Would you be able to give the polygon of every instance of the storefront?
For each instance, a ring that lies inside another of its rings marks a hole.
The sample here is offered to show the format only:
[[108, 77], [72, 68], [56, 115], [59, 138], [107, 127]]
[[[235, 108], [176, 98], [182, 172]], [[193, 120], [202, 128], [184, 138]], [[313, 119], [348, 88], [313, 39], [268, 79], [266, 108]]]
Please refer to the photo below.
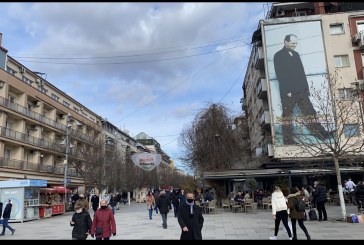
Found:
[[[12, 210], [10, 218], [10, 222], [15, 221], [19, 221], [21, 222], [31, 220], [39, 219], [39, 212], [40, 196], [39, 191], [41, 187], [47, 187], [47, 180], [27, 180], [18, 180], [0, 181], [0, 197], [1, 202], [5, 203], [9, 198], [12, 202]], [[6, 206], [4, 204], [3, 208]]]
[[40, 191], [40, 201], [39, 214], [40, 218], [45, 218], [50, 217], [54, 215], [61, 214], [65, 213], [65, 205], [68, 201], [68, 195], [72, 191], [61, 186], [54, 186], [56, 187], [48, 188], [41, 188]]

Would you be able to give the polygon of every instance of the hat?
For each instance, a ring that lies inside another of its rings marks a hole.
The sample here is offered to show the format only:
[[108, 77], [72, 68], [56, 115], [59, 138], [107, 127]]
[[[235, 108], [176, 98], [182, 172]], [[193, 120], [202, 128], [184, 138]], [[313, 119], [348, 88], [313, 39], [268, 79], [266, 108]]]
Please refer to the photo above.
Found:
[[83, 208], [83, 206], [81, 202], [76, 202], [74, 206], [74, 210], [77, 210]]

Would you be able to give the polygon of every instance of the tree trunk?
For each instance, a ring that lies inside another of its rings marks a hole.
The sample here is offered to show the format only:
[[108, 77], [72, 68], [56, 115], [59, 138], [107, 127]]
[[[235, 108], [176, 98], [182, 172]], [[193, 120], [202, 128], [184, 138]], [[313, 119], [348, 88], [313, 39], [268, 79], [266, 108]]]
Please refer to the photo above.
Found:
[[343, 193], [341, 178], [341, 174], [340, 173], [338, 157], [334, 156], [333, 158], [335, 165], [336, 174], [338, 186], [339, 197], [340, 199], [340, 204], [343, 220], [344, 221], [346, 221], [346, 208]]

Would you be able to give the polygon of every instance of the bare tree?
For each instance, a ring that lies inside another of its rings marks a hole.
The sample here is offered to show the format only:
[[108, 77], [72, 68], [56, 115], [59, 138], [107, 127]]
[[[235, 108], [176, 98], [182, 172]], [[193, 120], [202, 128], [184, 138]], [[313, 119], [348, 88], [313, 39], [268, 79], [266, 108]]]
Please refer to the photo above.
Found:
[[94, 139], [93, 144], [82, 143], [80, 142], [72, 149], [71, 160], [71, 164], [82, 177], [84, 181], [87, 186], [96, 186], [100, 191], [106, 187], [105, 178], [105, 145], [104, 141], [101, 136], [97, 134], [90, 131], [89, 136]]
[[[364, 144], [360, 129], [363, 129], [362, 117], [361, 113], [357, 113], [361, 110], [361, 104], [357, 101], [357, 96], [353, 95], [352, 90], [344, 87], [342, 82], [342, 78], [339, 74], [339, 69], [332, 73], [327, 73], [326, 78], [327, 83], [322, 83], [320, 87], [314, 86], [311, 83], [310, 90], [311, 100], [315, 106], [316, 111], [316, 115], [308, 116], [303, 116], [299, 113], [297, 113], [289, 119], [289, 123], [294, 125], [294, 129], [292, 134], [296, 147], [292, 154], [296, 157], [305, 157], [332, 159], [335, 166], [341, 209], [344, 221], [346, 218], [346, 211], [343, 194], [340, 170], [340, 162], [351, 157], [358, 157], [362, 156], [361, 152]], [[300, 94], [294, 94], [296, 104], [300, 104]], [[305, 110], [304, 105], [299, 106]]]
[[183, 157], [180, 158], [186, 166], [191, 169], [198, 172], [209, 170], [223, 170], [231, 168], [241, 157], [242, 146], [232, 128], [232, 124], [231, 117], [229, 117], [227, 108], [221, 104], [212, 103], [205, 109], [198, 113], [190, 126], [183, 129], [179, 137], [179, 143], [183, 149]]

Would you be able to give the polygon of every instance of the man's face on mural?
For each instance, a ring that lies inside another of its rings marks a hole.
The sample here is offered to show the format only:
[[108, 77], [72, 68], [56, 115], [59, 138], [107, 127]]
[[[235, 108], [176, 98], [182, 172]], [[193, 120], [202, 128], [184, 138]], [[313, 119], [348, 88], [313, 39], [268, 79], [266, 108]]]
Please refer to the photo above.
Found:
[[293, 50], [296, 48], [297, 44], [297, 37], [293, 36], [290, 36], [290, 41], [285, 41], [285, 47]]

